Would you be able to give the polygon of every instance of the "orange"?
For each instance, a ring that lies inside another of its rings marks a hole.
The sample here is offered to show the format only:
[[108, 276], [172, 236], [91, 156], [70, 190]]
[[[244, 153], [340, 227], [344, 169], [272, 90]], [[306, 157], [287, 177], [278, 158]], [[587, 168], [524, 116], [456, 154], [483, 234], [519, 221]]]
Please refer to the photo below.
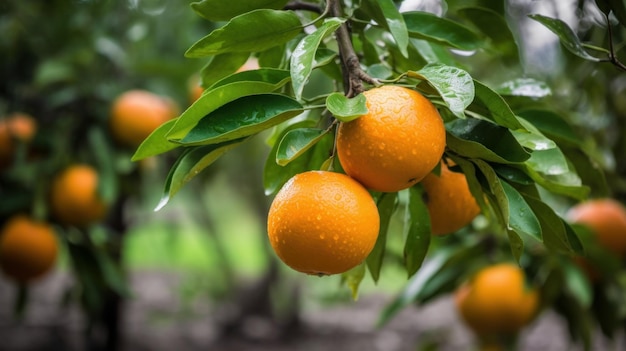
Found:
[[8, 220], [5, 225], [0, 234], [0, 267], [5, 274], [19, 283], [23, 284], [40, 277], [50, 270], [53, 266], [56, 260], [58, 249], [56, 237], [52, 228], [48, 223], [36, 221], [24, 215], [16, 215]]
[[581, 224], [589, 227], [594, 233], [600, 245], [609, 251], [620, 257], [626, 256], [626, 211], [620, 203], [612, 199], [597, 199], [581, 203], [571, 208], [567, 214], [567, 218], [573, 223]]
[[250, 57], [237, 71], [237, 72], [241, 72], [251, 70], [255, 70], [260, 68], [259, 66], [258, 59], [255, 57]]
[[337, 151], [341, 165], [347, 174], [363, 184], [368, 189], [384, 192], [394, 192], [410, 187], [424, 178], [440, 161], [444, 151], [446, 140], [444, 124], [437, 110], [432, 103], [418, 92], [404, 87], [387, 85], [364, 92], [368, 113], [354, 120], [339, 125], [337, 140]]
[[26, 143], [32, 140], [36, 132], [37, 126], [35, 119], [29, 115], [18, 112], [4, 118], [0, 118], [0, 165], [6, 165], [11, 163], [18, 142]]
[[272, 247], [280, 259], [294, 270], [308, 274], [325, 275], [342, 273], [360, 264], [369, 254], [373, 248], [378, 236], [380, 220], [376, 204], [366, 189], [356, 181], [344, 174], [325, 171], [309, 171], [294, 176], [282, 187], [271, 204], [268, 216], [268, 236]]
[[120, 95], [113, 103], [109, 121], [112, 134], [118, 141], [129, 146], [136, 147], [144, 140], [158, 127], [169, 120], [175, 117], [178, 113], [178, 108], [172, 100], [165, 98], [144, 90], [131, 90]]
[[421, 182], [427, 195], [426, 202], [430, 216], [432, 233], [436, 235], [445, 235], [456, 231], [467, 225], [480, 213], [480, 209], [469, 189], [466, 177], [463, 173], [454, 172], [449, 169], [444, 161], [441, 164], [441, 172], [439, 176], [432, 173], [428, 174]]
[[462, 285], [455, 293], [455, 301], [457, 309], [467, 326], [479, 335], [514, 334], [530, 322], [537, 312], [539, 304], [539, 295], [537, 291], [526, 289], [524, 272], [516, 265], [505, 263], [485, 267], [481, 270], [468, 282]]
[[79, 226], [84, 226], [102, 220], [106, 214], [106, 205], [99, 196], [98, 192], [99, 176], [96, 170], [90, 166], [81, 164], [77, 164], [69, 167], [56, 176], [52, 183], [51, 194], [51, 209], [54, 216], [60, 223], [68, 225]]

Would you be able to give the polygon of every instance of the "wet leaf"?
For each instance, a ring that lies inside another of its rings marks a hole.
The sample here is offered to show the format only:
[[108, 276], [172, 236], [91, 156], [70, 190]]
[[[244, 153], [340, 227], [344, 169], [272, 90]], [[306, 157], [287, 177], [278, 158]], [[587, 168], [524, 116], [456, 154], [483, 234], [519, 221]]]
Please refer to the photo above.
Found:
[[531, 78], [518, 78], [513, 80], [507, 81], [501, 84], [496, 90], [499, 94], [509, 96], [518, 96], [534, 98], [542, 98], [551, 95], [552, 91], [546, 82], [541, 81]]
[[284, 166], [301, 155], [317, 143], [323, 136], [329, 132], [329, 129], [305, 128], [300, 128], [298, 129], [290, 130], [282, 139], [279, 144], [276, 154], [276, 163], [282, 166]]
[[524, 127], [517, 118], [506, 101], [496, 92], [479, 81], [474, 80], [475, 94], [475, 98], [467, 109], [476, 112], [493, 121], [499, 125], [512, 130], [524, 130]]
[[589, 54], [584, 47], [575, 33], [566, 23], [559, 19], [552, 18], [537, 14], [528, 16], [532, 19], [542, 24], [558, 36], [562, 45], [573, 54], [584, 59], [595, 62], [601, 61], [601, 60]]
[[303, 29], [298, 17], [294, 12], [268, 9], [258, 9], [238, 16], [232, 19], [224, 26], [215, 30], [195, 43], [186, 51], [185, 56], [191, 58], [199, 58], [231, 52], [259, 52], [287, 42], [295, 37]]
[[404, 250], [404, 261], [406, 270], [409, 277], [416, 273], [421, 266], [430, 245], [431, 232], [430, 219], [427, 207], [422, 198], [423, 190], [420, 186], [415, 186], [408, 189], [408, 204], [406, 208], [404, 228], [406, 236]]
[[367, 266], [375, 283], [378, 282], [383, 261], [385, 255], [387, 239], [387, 235], [391, 218], [397, 206], [397, 193], [383, 193], [377, 202], [377, 206], [380, 218], [380, 228], [376, 243], [372, 251], [366, 259]]
[[258, 133], [298, 115], [303, 112], [303, 107], [295, 100], [284, 95], [274, 94], [260, 94], [241, 97], [234, 101], [220, 107], [201, 119], [198, 123], [180, 142], [186, 145], [200, 145], [215, 144], [248, 136]]
[[368, 110], [366, 103], [366, 99], [364, 95], [360, 94], [352, 98], [348, 98], [343, 94], [336, 92], [329, 95], [326, 100], [326, 107], [333, 115], [337, 119], [342, 122], [349, 122], [365, 114], [367, 114]]
[[471, 51], [483, 47], [485, 40], [468, 28], [454, 21], [440, 17], [428, 12], [420, 12], [416, 11], [403, 13], [404, 20], [410, 36], [414, 38], [422, 39], [462, 50]]
[[294, 92], [297, 100], [301, 99], [303, 90], [305, 85], [308, 81], [315, 64], [315, 54], [323, 39], [334, 32], [341, 24], [345, 22], [345, 19], [335, 18], [327, 18], [324, 22], [316, 31], [304, 37], [297, 45], [291, 55], [290, 68], [290, 73]]

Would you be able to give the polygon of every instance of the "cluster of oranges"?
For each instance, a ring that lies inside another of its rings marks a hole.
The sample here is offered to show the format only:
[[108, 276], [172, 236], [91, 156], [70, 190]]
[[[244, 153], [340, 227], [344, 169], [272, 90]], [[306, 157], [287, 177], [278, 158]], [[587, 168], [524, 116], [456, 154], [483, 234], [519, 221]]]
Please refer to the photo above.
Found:
[[[20, 213], [7, 219], [0, 233], [0, 267], [5, 274], [19, 284], [25, 284], [43, 275], [54, 266], [58, 250], [58, 244], [52, 223]], [[49, 188], [48, 207], [54, 222], [62, 225], [83, 228], [106, 218], [108, 205], [99, 195], [100, 175], [94, 166], [84, 163], [73, 163], [64, 168], [53, 178]], [[177, 115], [178, 109], [171, 100], [143, 90], [132, 90], [122, 94], [113, 102], [109, 119], [109, 127], [112, 137], [122, 145], [129, 147], [136, 147], [157, 127]], [[33, 117], [23, 113], [16, 113], [0, 119], [0, 170], [13, 164], [17, 149], [32, 141], [36, 134], [37, 124]]]
[[[378, 192], [397, 192], [421, 182], [427, 195], [427, 205], [430, 214], [433, 234], [440, 235], [451, 233], [468, 224], [479, 214], [480, 210], [470, 191], [464, 175], [450, 170], [442, 159], [446, 144], [446, 134], [443, 120], [432, 103], [417, 91], [398, 86], [387, 85], [365, 91], [368, 112], [354, 121], [339, 123], [336, 139], [337, 156], [346, 174], [327, 171], [312, 171], [298, 174], [289, 180], [277, 194], [270, 208], [268, 219], [268, 235], [272, 246], [279, 257], [291, 268], [308, 274], [325, 275], [342, 273], [360, 264], [372, 251], [378, 236], [380, 220], [376, 204], [368, 190]], [[440, 163], [441, 175], [431, 173]]]

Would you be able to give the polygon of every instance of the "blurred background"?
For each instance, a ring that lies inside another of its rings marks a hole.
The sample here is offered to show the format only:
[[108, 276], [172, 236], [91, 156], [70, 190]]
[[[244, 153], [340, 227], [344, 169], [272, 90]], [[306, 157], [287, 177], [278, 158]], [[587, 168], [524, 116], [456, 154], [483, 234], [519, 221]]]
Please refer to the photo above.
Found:
[[[441, 350], [470, 349], [471, 335], [459, 322], [449, 296], [441, 296], [425, 306], [408, 306], [381, 329], [376, 326], [381, 311], [408, 283], [401, 265], [386, 264], [378, 284], [364, 278], [357, 302], [341, 277], [310, 277], [292, 272], [276, 260], [266, 241], [265, 217], [271, 199], [264, 194], [262, 172], [269, 149], [262, 134], [230, 152], [184, 187], [166, 207], [155, 213], [175, 153], [134, 163], [130, 159], [137, 147], [122, 143], [111, 134], [110, 118], [114, 100], [126, 91], [141, 89], [169, 99], [181, 112], [193, 102], [198, 73], [207, 62], [183, 57], [188, 47], [213, 29], [213, 24], [202, 19], [190, 9], [188, 0], [135, 0], [113, 1], [89, 0], [3, 0], [0, 5], [0, 117], [9, 120], [17, 111], [35, 120], [33, 137], [19, 142], [12, 155], [0, 164], [0, 223], [7, 223], [17, 212], [50, 222], [61, 241], [54, 269], [30, 284], [20, 284], [0, 275], [0, 350], [323, 350], [414, 350], [439, 345]], [[586, 130], [607, 173], [620, 173], [626, 165], [615, 158], [626, 145], [622, 137], [623, 125], [615, 121], [615, 110], [623, 115], [626, 108], [626, 75], [616, 76], [610, 68], [599, 72], [589, 65], [577, 65], [577, 77], [588, 77], [586, 91], [576, 90], [581, 82], [566, 76], [571, 58], [560, 47], [556, 37], [534, 22], [516, 33], [523, 48], [524, 74], [543, 78], [558, 87], [555, 100], [573, 113], [570, 122]], [[98, 191], [110, 206], [103, 220], [78, 227], [56, 222], [48, 202], [53, 179], [64, 169], [75, 164], [87, 164], [96, 169], [100, 180]], [[512, 23], [530, 23], [525, 14], [537, 12], [561, 18], [592, 38], [591, 24], [580, 20], [584, 10], [596, 14], [584, 18], [599, 19], [597, 9], [579, 8], [577, 1], [510, 1], [508, 15]], [[570, 350], [565, 322], [549, 310], [522, 334], [520, 350]], [[389, 236], [389, 261], [402, 259], [403, 237]], [[441, 11], [436, 2], [406, 2], [406, 9]], [[478, 72], [491, 70], [490, 61], [466, 59]], [[390, 232], [402, 232], [402, 218], [392, 217]], [[610, 344], [600, 337], [596, 349], [620, 348], [624, 343]], [[624, 185], [618, 182], [612, 185], [622, 196]], [[435, 245], [446, 245], [445, 238]]]

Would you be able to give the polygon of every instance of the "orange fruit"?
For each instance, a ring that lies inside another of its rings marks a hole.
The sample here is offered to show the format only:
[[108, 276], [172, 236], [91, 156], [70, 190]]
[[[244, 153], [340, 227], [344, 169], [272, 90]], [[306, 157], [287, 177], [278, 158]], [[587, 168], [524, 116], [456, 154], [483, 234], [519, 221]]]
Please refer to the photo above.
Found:
[[517, 265], [505, 263], [485, 267], [481, 270], [468, 282], [460, 286], [455, 293], [455, 303], [457, 309], [467, 326], [479, 335], [502, 334], [514, 334], [530, 322], [537, 312], [539, 304], [539, 295], [537, 290], [525, 288], [525, 274]]
[[323, 171], [309, 171], [294, 176], [282, 187], [271, 204], [268, 216], [268, 236], [272, 247], [280, 259], [294, 270], [308, 274], [325, 275], [342, 273], [360, 264], [371, 252], [378, 236], [380, 220], [376, 204], [366, 189], [360, 184], [345, 174]]
[[143, 90], [132, 90], [124, 93], [115, 99], [113, 103], [109, 121], [112, 134], [116, 139], [122, 143], [132, 147], [136, 147], [142, 143], [156, 128], [173, 118], [178, 114], [178, 109], [175, 103], [171, 100]]
[[444, 151], [446, 140], [444, 124], [437, 110], [432, 103], [418, 92], [404, 87], [387, 85], [369, 90], [364, 93], [368, 112], [355, 120], [339, 124], [337, 140], [337, 151], [341, 165], [347, 174], [363, 184], [368, 189], [384, 192], [394, 192], [410, 187], [424, 178], [440, 161]]
[[436, 235], [445, 235], [456, 231], [467, 225], [480, 213], [480, 209], [475, 199], [471, 193], [465, 175], [461, 173], [450, 171], [445, 162], [441, 162], [441, 172], [439, 176], [432, 173], [428, 174], [421, 182], [424, 188], [427, 197], [426, 201], [430, 217], [432, 233]]
[[581, 224], [589, 227], [594, 233], [600, 245], [610, 252], [620, 257], [626, 256], [626, 211], [622, 204], [612, 199], [597, 199], [580, 203], [569, 210], [566, 216], [571, 222]]
[[189, 81], [189, 99], [191, 103], [192, 103], [199, 99], [202, 95], [204, 91], [204, 89], [200, 84], [200, 80], [198, 76], [194, 75]]
[[0, 118], [0, 165], [6, 165], [11, 163], [18, 142], [22, 142], [26, 143], [32, 140], [36, 132], [37, 126], [35, 119], [29, 115], [18, 112], [4, 118]]
[[81, 164], [77, 164], [67, 168], [55, 177], [52, 184], [50, 197], [51, 199], [51, 209], [54, 216], [60, 223], [68, 225], [79, 226], [84, 226], [101, 220], [105, 217], [107, 207], [103, 201], [99, 196], [98, 192], [99, 176], [96, 170], [90, 166]]
[[56, 237], [52, 228], [48, 223], [36, 221], [24, 215], [16, 215], [8, 220], [4, 226], [0, 234], [0, 267], [5, 274], [19, 283], [26, 283], [42, 276], [52, 268], [56, 260], [58, 249]]
[[255, 70], [260, 68], [257, 57], [251, 57], [235, 72], [241, 72], [251, 70]]

